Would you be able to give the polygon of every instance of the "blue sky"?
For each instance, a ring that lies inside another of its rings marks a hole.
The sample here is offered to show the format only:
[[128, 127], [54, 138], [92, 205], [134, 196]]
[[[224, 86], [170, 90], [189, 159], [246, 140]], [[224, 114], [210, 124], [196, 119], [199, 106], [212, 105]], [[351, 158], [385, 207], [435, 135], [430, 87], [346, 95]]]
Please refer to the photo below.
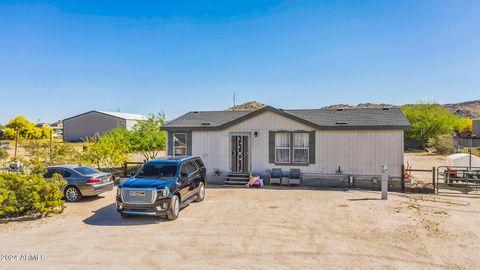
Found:
[[443, 103], [480, 99], [480, 1], [198, 1], [3, 1], [0, 5], [0, 124], [21, 113], [33, 121], [53, 121], [94, 109], [147, 114], [162, 111], [171, 119], [191, 110], [222, 110], [232, 105], [232, 93], [238, 93], [238, 102], [256, 100], [279, 108], [315, 108], [338, 103], [355, 104], [365, 102], [403, 104], [422, 100]]

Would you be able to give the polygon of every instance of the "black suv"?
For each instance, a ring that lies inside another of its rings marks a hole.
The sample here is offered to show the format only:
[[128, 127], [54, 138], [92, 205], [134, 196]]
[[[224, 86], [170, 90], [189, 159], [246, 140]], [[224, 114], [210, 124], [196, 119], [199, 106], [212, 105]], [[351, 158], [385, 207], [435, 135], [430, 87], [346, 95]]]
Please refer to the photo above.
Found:
[[128, 217], [132, 215], [166, 216], [169, 220], [174, 220], [178, 217], [180, 209], [184, 207], [193, 201], [198, 202], [203, 201], [205, 197], [206, 174], [206, 170], [202, 160], [198, 157], [175, 157], [169, 158], [152, 160], [142, 165], [140, 169], [129, 179], [118, 186], [116, 198], [117, 211], [124, 217]]

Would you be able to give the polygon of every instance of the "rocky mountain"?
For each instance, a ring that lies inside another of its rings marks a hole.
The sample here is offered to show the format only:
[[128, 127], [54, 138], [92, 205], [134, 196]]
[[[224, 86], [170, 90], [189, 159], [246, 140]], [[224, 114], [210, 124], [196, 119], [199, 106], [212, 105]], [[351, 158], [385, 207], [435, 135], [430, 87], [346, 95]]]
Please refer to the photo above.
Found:
[[475, 101], [460, 102], [462, 103], [447, 104], [443, 105], [444, 107], [458, 115], [464, 117], [479, 118], [480, 116], [480, 100], [473, 100]]
[[231, 107], [225, 111], [254, 111], [262, 108], [266, 106], [266, 105], [256, 101], [252, 101], [245, 103], [241, 104]]
[[[480, 118], [480, 100], [473, 100], [475, 101], [470, 101], [458, 103], [446, 104], [442, 105], [447, 109], [458, 115], [463, 117]], [[343, 104], [339, 104], [327, 106], [322, 108], [332, 109], [343, 108], [373, 108], [400, 107], [397, 105], [387, 104], [383, 103], [379, 104], [371, 103], [362, 103], [355, 105]], [[229, 111], [251, 111], [260, 109], [266, 106], [266, 105], [256, 101], [251, 101], [246, 103], [237, 105], [226, 110]]]
[[[470, 101], [458, 103], [447, 104], [441, 105], [450, 111], [462, 117], [480, 118], [480, 100], [473, 100], [475, 101]], [[362, 103], [361, 104], [355, 105], [342, 104], [332, 105], [323, 108], [329, 108], [333, 109], [340, 108], [373, 108], [394, 107], [398, 107], [397, 105], [387, 104]]]

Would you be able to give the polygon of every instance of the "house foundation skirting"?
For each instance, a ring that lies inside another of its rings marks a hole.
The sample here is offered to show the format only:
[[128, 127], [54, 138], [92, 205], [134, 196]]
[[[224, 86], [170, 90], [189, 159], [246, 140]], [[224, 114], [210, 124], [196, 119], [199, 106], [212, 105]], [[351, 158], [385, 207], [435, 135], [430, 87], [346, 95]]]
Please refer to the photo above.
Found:
[[[309, 187], [330, 188], [344, 188], [370, 190], [381, 190], [381, 175], [358, 175], [336, 174], [302, 174], [301, 186]], [[229, 173], [223, 173], [219, 176], [212, 173], [207, 173], [208, 184], [215, 185], [222, 185]], [[389, 191], [402, 191], [402, 184], [401, 177], [390, 177], [389, 182]], [[269, 184], [269, 175], [261, 175], [267, 185]]]

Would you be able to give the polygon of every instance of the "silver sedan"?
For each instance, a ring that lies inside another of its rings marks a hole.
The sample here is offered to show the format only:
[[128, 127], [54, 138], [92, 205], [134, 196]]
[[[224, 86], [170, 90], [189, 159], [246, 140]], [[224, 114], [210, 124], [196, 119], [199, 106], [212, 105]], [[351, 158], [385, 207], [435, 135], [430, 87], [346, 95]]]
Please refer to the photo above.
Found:
[[79, 201], [85, 196], [95, 196], [113, 189], [114, 183], [111, 174], [102, 172], [88, 166], [74, 165], [60, 165], [58, 166], [51, 166], [47, 167], [47, 173], [43, 176], [46, 178], [51, 178], [56, 174], [62, 175], [67, 182], [61, 189], [63, 195], [66, 201], [73, 202]]

